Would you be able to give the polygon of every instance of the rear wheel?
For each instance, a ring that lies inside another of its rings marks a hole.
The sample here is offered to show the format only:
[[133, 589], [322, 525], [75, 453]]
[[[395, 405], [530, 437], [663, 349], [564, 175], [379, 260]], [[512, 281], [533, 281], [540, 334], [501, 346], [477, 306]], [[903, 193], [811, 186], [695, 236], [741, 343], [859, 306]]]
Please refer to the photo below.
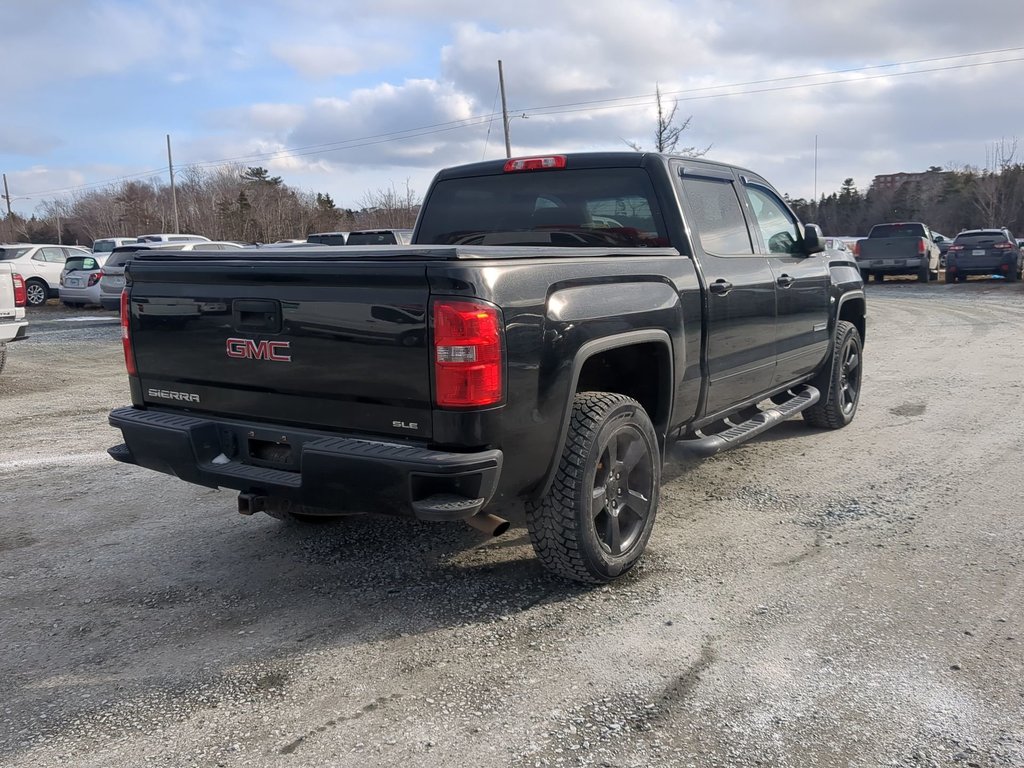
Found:
[[37, 279], [31, 279], [26, 282], [26, 301], [29, 306], [37, 307], [45, 304], [49, 297], [49, 288], [45, 282]]
[[1015, 266], [1011, 264], [1011, 268], [1006, 274], [1006, 280], [1010, 282], [1014, 282], [1018, 280], [1018, 272]]
[[944, 274], [944, 283], [951, 283], [955, 282], [956, 278], [956, 274], [951, 272], [947, 270]]
[[881, 283], [884, 282], [885, 277], [886, 276], [882, 273], [875, 272], [877, 273], [872, 273], [874, 274], [875, 282]]
[[850, 322], [840, 321], [837, 325], [830, 361], [811, 383], [821, 392], [821, 401], [803, 412], [804, 419], [813, 426], [832, 429], [837, 429], [845, 426], [852, 421], [858, 407], [862, 376], [862, 345], [858, 329]]
[[930, 267], [928, 261], [922, 261], [917, 274], [917, 281], [927, 283], [930, 278]]
[[660, 487], [661, 455], [657, 438], [647, 413], [637, 401], [622, 394], [602, 392], [577, 393], [573, 401], [570, 425], [554, 481], [546, 497], [527, 505], [527, 526], [537, 557], [548, 570], [566, 578], [589, 583], [606, 583], [630, 570], [642, 556], [654, 525]]

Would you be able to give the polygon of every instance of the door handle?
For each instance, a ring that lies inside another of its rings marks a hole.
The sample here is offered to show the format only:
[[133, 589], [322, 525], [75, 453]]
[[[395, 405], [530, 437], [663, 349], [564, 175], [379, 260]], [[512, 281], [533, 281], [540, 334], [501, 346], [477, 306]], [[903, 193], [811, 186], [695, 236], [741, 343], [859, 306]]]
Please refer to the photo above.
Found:
[[724, 279], [720, 278], [709, 286], [709, 290], [712, 294], [721, 295], [726, 295], [733, 287], [732, 283]]
[[795, 282], [794, 278], [786, 274], [782, 274], [777, 280], [777, 285], [783, 288], [788, 288]]

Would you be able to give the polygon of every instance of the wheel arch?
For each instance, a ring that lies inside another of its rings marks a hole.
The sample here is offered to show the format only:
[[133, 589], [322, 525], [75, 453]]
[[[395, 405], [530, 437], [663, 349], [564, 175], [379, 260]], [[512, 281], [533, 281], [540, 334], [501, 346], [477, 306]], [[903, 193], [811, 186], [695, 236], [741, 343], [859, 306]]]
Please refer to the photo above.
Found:
[[[554, 479], [571, 421], [574, 396], [581, 391], [609, 391], [627, 395], [637, 400], [647, 412], [655, 429], [660, 448], [664, 452], [673, 403], [674, 361], [672, 341], [667, 331], [658, 329], [633, 331], [593, 340], [583, 344], [574, 356], [570, 385], [561, 420], [555, 457], [535, 495], [538, 499], [547, 494]], [[631, 364], [627, 372], [615, 369], [626, 363]]]
[[843, 321], [851, 322], [857, 329], [861, 338], [861, 345], [865, 345], [866, 335], [866, 301], [863, 291], [852, 291], [840, 297], [836, 318], [836, 322]]

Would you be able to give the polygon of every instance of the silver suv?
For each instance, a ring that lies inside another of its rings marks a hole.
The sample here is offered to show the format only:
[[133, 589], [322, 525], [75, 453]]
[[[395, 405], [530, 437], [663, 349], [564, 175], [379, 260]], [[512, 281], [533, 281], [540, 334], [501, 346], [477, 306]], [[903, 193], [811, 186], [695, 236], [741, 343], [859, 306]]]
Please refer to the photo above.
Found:
[[120, 311], [120, 297], [125, 285], [125, 266], [138, 251], [158, 249], [162, 250], [185, 251], [197, 250], [206, 251], [237, 250], [245, 247], [237, 243], [225, 241], [207, 241], [174, 242], [144, 242], [122, 246], [114, 249], [102, 268], [99, 284], [100, 288], [99, 296], [100, 304], [104, 309]]

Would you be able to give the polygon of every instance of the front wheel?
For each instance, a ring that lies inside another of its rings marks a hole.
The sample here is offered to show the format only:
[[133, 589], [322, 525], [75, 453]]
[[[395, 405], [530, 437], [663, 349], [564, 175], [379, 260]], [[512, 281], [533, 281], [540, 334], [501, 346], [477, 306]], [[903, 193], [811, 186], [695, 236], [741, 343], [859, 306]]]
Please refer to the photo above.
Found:
[[812, 383], [821, 393], [821, 401], [802, 412], [804, 419], [813, 426], [832, 429], [844, 427], [852, 421], [858, 406], [862, 380], [862, 362], [863, 350], [859, 332], [853, 324], [847, 321], [840, 321], [837, 326], [830, 360]]
[[46, 283], [40, 280], [33, 279], [26, 282], [26, 303], [30, 306], [36, 307], [45, 305], [49, 297], [49, 289]]
[[605, 583], [629, 571], [642, 556], [654, 524], [660, 489], [661, 451], [648, 414], [636, 400], [617, 393], [579, 392], [573, 401], [570, 425], [557, 471], [549, 492], [541, 500], [527, 504], [527, 525], [536, 556], [547, 569], [563, 577], [586, 583]]

